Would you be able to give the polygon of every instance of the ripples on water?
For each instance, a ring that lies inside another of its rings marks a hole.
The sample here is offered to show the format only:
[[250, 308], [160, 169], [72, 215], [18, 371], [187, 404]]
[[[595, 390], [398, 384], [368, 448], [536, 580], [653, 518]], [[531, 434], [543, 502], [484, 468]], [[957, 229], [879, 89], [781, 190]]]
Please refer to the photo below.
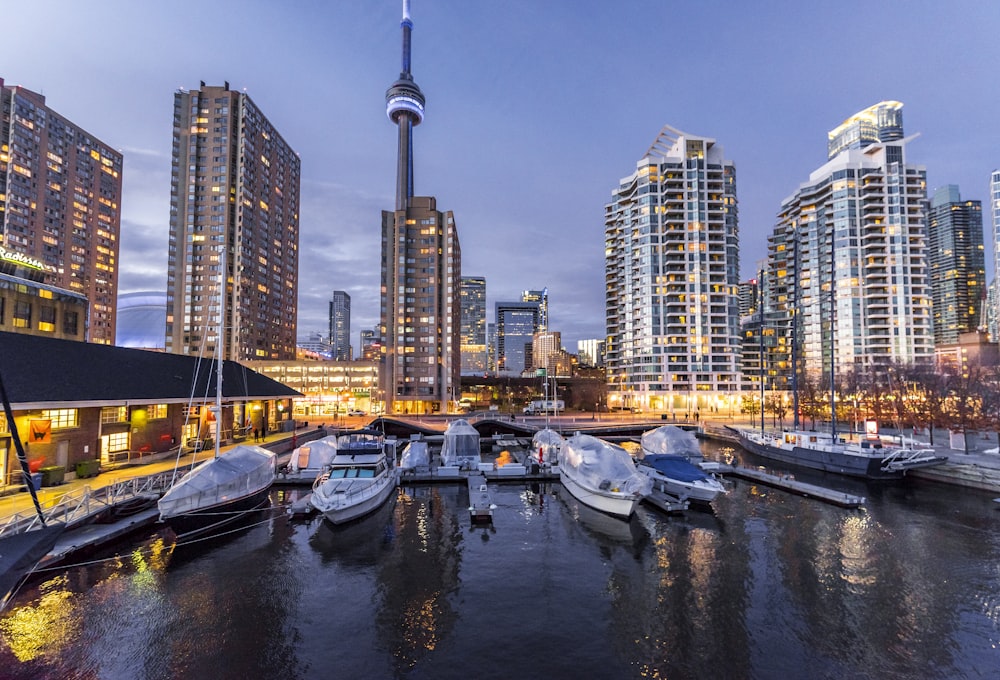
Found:
[[[860, 490], [870, 501], [863, 511], [844, 510], [739, 480], [711, 514], [692, 512], [669, 518], [644, 505], [628, 524], [583, 507], [558, 485], [490, 485], [497, 508], [492, 527], [471, 527], [464, 485], [406, 487], [376, 514], [350, 526], [334, 527], [322, 521], [292, 522], [278, 511], [260, 516], [254, 525], [232, 535], [191, 546], [175, 547], [168, 533], [153, 533], [121, 546], [117, 558], [47, 574], [29, 583], [0, 617], [0, 677], [23, 678], [523, 678], [939, 678], [1000, 677], [1000, 515], [986, 494], [913, 481]], [[818, 481], [857, 493], [857, 483], [826, 477]], [[298, 492], [275, 490], [276, 506]]]

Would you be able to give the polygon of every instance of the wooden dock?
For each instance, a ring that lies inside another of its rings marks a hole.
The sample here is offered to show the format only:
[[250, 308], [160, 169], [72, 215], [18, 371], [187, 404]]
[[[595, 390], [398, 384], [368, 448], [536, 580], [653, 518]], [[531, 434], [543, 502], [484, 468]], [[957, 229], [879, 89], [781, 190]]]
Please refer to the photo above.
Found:
[[761, 470], [736, 466], [719, 465], [718, 472], [757, 482], [807, 497], [813, 498], [846, 508], [858, 508], [866, 502], [866, 498], [799, 481], [787, 475], [774, 475]]

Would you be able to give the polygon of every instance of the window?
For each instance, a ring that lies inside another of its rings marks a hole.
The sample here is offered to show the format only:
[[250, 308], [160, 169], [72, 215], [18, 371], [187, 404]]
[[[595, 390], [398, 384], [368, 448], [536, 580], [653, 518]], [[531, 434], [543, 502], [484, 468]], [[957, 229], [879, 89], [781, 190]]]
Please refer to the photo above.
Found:
[[24, 301], [15, 301], [13, 313], [13, 326], [19, 328], [30, 328], [31, 316], [31, 303]]
[[40, 308], [39, 323], [39, 330], [49, 332], [55, 332], [56, 311], [54, 306], [43, 306]]
[[129, 450], [129, 432], [123, 432], [121, 433], [112, 433], [105, 435], [102, 437], [106, 442], [106, 453], [115, 453]]
[[67, 311], [64, 312], [63, 319], [63, 333], [69, 335], [78, 335], [78, 313], [75, 311]]
[[51, 421], [52, 430], [72, 428], [78, 427], [78, 409], [53, 409], [51, 410], [42, 410], [42, 419], [47, 419]]
[[110, 424], [126, 422], [128, 421], [128, 417], [127, 408], [124, 406], [120, 406], [116, 407], [103, 407], [101, 410], [101, 424]]
[[167, 418], [168, 410], [167, 404], [154, 404], [147, 407], [148, 415], [148, 419], [163, 419]]

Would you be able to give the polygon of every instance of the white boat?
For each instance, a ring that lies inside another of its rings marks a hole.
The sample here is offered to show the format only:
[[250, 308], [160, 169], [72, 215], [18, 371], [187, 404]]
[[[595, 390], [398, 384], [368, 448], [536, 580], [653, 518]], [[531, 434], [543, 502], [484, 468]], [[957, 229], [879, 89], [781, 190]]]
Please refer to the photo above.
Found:
[[652, 481], [652, 495], [665, 495], [682, 501], [686, 500], [699, 503], [708, 504], [720, 494], [725, 493], [725, 487], [718, 479], [691, 463], [683, 455], [663, 454], [648, 454], [639, 461], [637, 469]]
[[496, 507], [489, 492], [486, 477], [482, 472], [468, 476], [468, 489], [470, 501], [469, 507], [470, 517], [473, 524], [493, 522], [493, 511]]
[[[198, 464], [171, 485], [158, 502], [161, 520], [170, 526], [178, 538], [189, 538], [218, 529], [269, 503], [269, 491], [276, 477], [276, 454], [259, 446], [239, 445], [223, 453], [220, 449], [222, 431], [223, 361], [221, 353], [224, 342], [224, 328], [221, 320], [225, 317], [220, 276], [218, 316], [220, 321], [215, 346], [215, 402], [213, 408], [215, 425], [213, 458]], [[224, 251], [221, 258], [221, 271], [226, 272]]]
[[441, 454], [442, 466], [449, 467], [456, 467], [460, 469], [477, 470], [481, 461], [480, 434], [466, 419], [458, 419], [451, 422], [444, 433]]
[[641, 448], [645, 454], [662, 454], [683, 455], [689, 462], [700, 465], [703, 460], [700, 446], [694, 433], [684, 428], [673, 425], [666, 425], [644, 432], [640, 438]]
[[538, 431], [533, 435], [530, 456], [530, 462], [541, 465], [558, 465], [558, 453], [565, 440], [561, 434], [553, 430], [547, 428]]
[[398, 475], [393, 462], [387, 458], [383, 435], [375, 430], [364, 429], [346, 433], [337, 437], [337, 452], [326, 471], [316, 479], [309, 503], [334, 524], [342, 524], [364, 516], [380, 507], [396, 489]]
[[430, 461], [430, 454], [427, 442], [420, 439], [413, 439], [407, 443], [402, 452], [399, 465], [400, 470], [404, 472], [409, 471], [425, 471], [429, 469]]
[[287, 466], [278, 474], [281, 480], [288, 483], [313, 483], [316, 479], [332, 461], [337, 451], [336, 436], [328, 436], [299, 446], [292, 453]]
[[565, 440], [559, 451], [560, 478], [566, 489], [583, 504], [611, 515], [627, 519], [632, 515], [637, 505], [651, 489], [651, 482], [647, 477], [639, 473], [630, 455], [621, 447], [588, 435], [577, 434]]

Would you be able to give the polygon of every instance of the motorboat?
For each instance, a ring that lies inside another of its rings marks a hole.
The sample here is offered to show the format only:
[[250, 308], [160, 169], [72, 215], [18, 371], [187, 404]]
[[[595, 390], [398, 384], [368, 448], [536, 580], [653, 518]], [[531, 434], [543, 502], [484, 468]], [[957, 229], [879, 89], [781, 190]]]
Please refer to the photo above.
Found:
[[456, 419], [450, 423], [444, 433], [441, 453], [442, 467], [456, 467], [460, 469], [477, 470], [481, 461], [480, 434], [466, 419]]
[[288, 483], [307, 483], [312, 484], [333, 459], [337, 451], [336, 436], [330, 436], [306, 443], [296, 448], [292, 453], [288, 463], [279, 473], [279, 480]]
[[469, 507], [470, 517], [473, 524], [486, 523], [492, 522], [493, 512], [496, 507], [489, 492], [486, 476], [480, 472], [469, 476], [467, 482], [470, 502]]
[[652, 484], [651, 496], [658, 496], [667, 500], [688, 501], [707, 504], [726, 491], [721, 481], [692, 463], [683, 455], [662, 453], [648, 454], [638, 461], [637, 470], [651, 480]]
[[333, 524], [343, 524], [367, 515], [381, 506], [395, 492], [398, 477], [394, 464], [386, 454], [386, 445], [382, 433], [369, 429], [361, 429], [337, 436], [337, 452], [327, 469], [315, 481], [309, 503]]
[[160, 519], [169, 525], [179, 539], [191, 538], [214, 531], [269, 503], [269, 491], [276, 476], [276, 454], [256, 445], [238, 445], [231, 449], [199, 464], [174, 483], [158, 501]]
[[629, 518], [642, 498], [651, 491], [651, 481], [646, 476], [639, 473], [631, 457], [624, 448], [592, 436], [578, 433], [564, 441], [558, 455], [561, 481], [566, 489], [583, 504], [611, 515], [622, 518]]
[[737, 429], [741, 447], [757, 455], [786, 464], [872, 480], [889, 480], [902, 478], [908, 470], [939, 465], [948, 461], [947, 457], [939, 456], [930, 448], [888, 444], [876, 435], [850, 440], [828, 433], [813, 431], [786, 431], [778, 433], [746, 429]]
[[558, 465], [558, 453], [565, 440], [561, 434], [551, 429], [546, 428], [535, 432], [532, 438], [532, 444], [530, 454], [530, 462], [539, 465], [547, 465], [551, 466]]
[[412, 439], [404, 446], [400, 459], [399, 467], [401, 471], [428, 471], [430, 463], [430, 454], [427, 442], [421, 439]]

